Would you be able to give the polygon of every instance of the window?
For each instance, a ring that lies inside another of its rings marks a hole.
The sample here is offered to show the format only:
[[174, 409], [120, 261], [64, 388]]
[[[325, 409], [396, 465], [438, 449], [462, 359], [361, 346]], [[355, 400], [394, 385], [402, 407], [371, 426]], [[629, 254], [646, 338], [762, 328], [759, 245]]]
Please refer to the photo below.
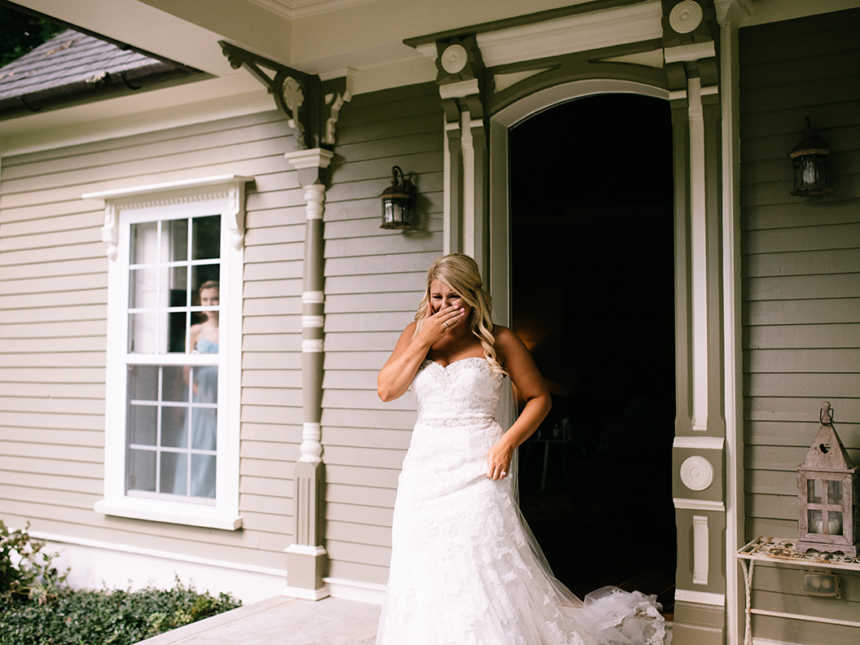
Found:
[[109, 267], [106, 414], [105, 498], [95, 504], [95, 510], [107, 514], [228, 529], [241, 527], [238, 504], [242, 245], [245, 177], [225, 176], [87, 194], [83, 198], [103, 198], [106, 205], [104, 237], [108, 245]]

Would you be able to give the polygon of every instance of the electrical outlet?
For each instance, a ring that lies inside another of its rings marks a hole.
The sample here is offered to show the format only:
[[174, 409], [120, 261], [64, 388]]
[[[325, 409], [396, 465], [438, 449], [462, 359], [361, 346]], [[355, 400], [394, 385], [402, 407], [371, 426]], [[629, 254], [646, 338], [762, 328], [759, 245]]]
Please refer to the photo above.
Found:
[[838, 576], [825, 572], [809, 572], [804, 577], [802, 590], [805, 594], [819, 597], [836, 598], [841, 598], [841, 591]]

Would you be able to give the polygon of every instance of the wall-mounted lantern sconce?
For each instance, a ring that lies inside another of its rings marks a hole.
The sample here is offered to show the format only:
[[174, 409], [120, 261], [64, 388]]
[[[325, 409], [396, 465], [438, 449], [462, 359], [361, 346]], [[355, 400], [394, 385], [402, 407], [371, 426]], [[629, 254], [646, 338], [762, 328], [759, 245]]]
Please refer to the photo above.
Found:
[[809, 117], [807, 117], [807, 127], [802, 141], [795, 146], [790, 155], [793, 161], [794, 177], [792, 195], [799, 196], [819, 196], [833, 191], [829, 183], [829, 174], [827, 166], [830, 150], [826, 142], [812, 129]]
[[381, 228], [390, 229], [413, 229], [417, 224], [417, 219], [415, 211], [415, 199], [416, 189], [414, 183], [406, 177], [400, 167], [395, 165], [392, 169], [393, 180], [391, 185], [383, 191], [380, 197], [382, 201], [382, 221]]

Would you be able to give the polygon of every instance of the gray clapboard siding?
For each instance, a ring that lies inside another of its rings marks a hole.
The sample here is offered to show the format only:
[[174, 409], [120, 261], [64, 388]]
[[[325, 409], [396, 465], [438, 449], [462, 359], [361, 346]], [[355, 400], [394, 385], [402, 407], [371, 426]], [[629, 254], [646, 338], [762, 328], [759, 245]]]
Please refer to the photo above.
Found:
[[[748, 423], [748, 444], [756, 445], [798, 446], [808, 448], [810, 431], [806, 424], [799, 422], [765, 421]], [[860, 423], [839, 423], [839, 434], [846, 448], [856, 450], [860, 449]]]
[[[833, 402], [838, 428], [850, 455], [860, 464], [860, 172], [860, 78], [858, 74], [860, 9], [741, 29], [740, 36], [741, 86], [741, 181], [742, 185], [744, 398], [747, 535], [798, 535], [796, 471], [816, 433], [818, 409], [823, 399]], [[762, 566], [756, 576], [752, 602], [759, 608], [853, 620], [860, 612], [860, 576], [842, 575], [846, 596], [838, 601], [813, 598], [800, 593], [801, 570]], [[820, 201], [790, 196], [792, 171], [788, 154], [801, 137], [807, 114], [833, 149], [834, 194]], [[845, 644], [856, 642], [856, 630], [832, 625], [815, 625], [767, 617], [754, 618], [755, 636], [788, 642]]]

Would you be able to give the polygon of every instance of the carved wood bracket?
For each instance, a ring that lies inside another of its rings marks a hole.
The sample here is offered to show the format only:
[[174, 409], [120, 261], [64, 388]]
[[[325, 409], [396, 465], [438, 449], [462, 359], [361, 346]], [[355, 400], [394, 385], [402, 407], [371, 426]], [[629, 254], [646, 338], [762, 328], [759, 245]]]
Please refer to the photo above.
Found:
[[719, 81], [719, 74], [715, 44], [718, 38], [719, 29], [713, 0], [662, 0], [663, 16], [663, 41], [667, 87], [671, 91], [681, 91], [686, 89], [688, 78], [700, 77], [702, 87], [717, 86]]
[[233, 68], [243, 67], [265, 86], [272, 96], [277, 107], [288, 119], [289, 126], [295, 130], [297, 149], [334, 148], [336, 140], [336, 125], [344, 104], [352, 99], [351, 85], [347, 76], [322, 81], [318, 75], [312, 75], [286, 66], [233, 45], [225, 41], [219, 41], [223, 53]]
[[484, 64], [475, 34], [442, 39], [436, 41], [436, 52], [437, 80], [447, 123], [460, 122], [460, 114], [469, 111], [472, 120], [481, 120], [485, 117], [487, 99], [492, 91], [492, 77]]

